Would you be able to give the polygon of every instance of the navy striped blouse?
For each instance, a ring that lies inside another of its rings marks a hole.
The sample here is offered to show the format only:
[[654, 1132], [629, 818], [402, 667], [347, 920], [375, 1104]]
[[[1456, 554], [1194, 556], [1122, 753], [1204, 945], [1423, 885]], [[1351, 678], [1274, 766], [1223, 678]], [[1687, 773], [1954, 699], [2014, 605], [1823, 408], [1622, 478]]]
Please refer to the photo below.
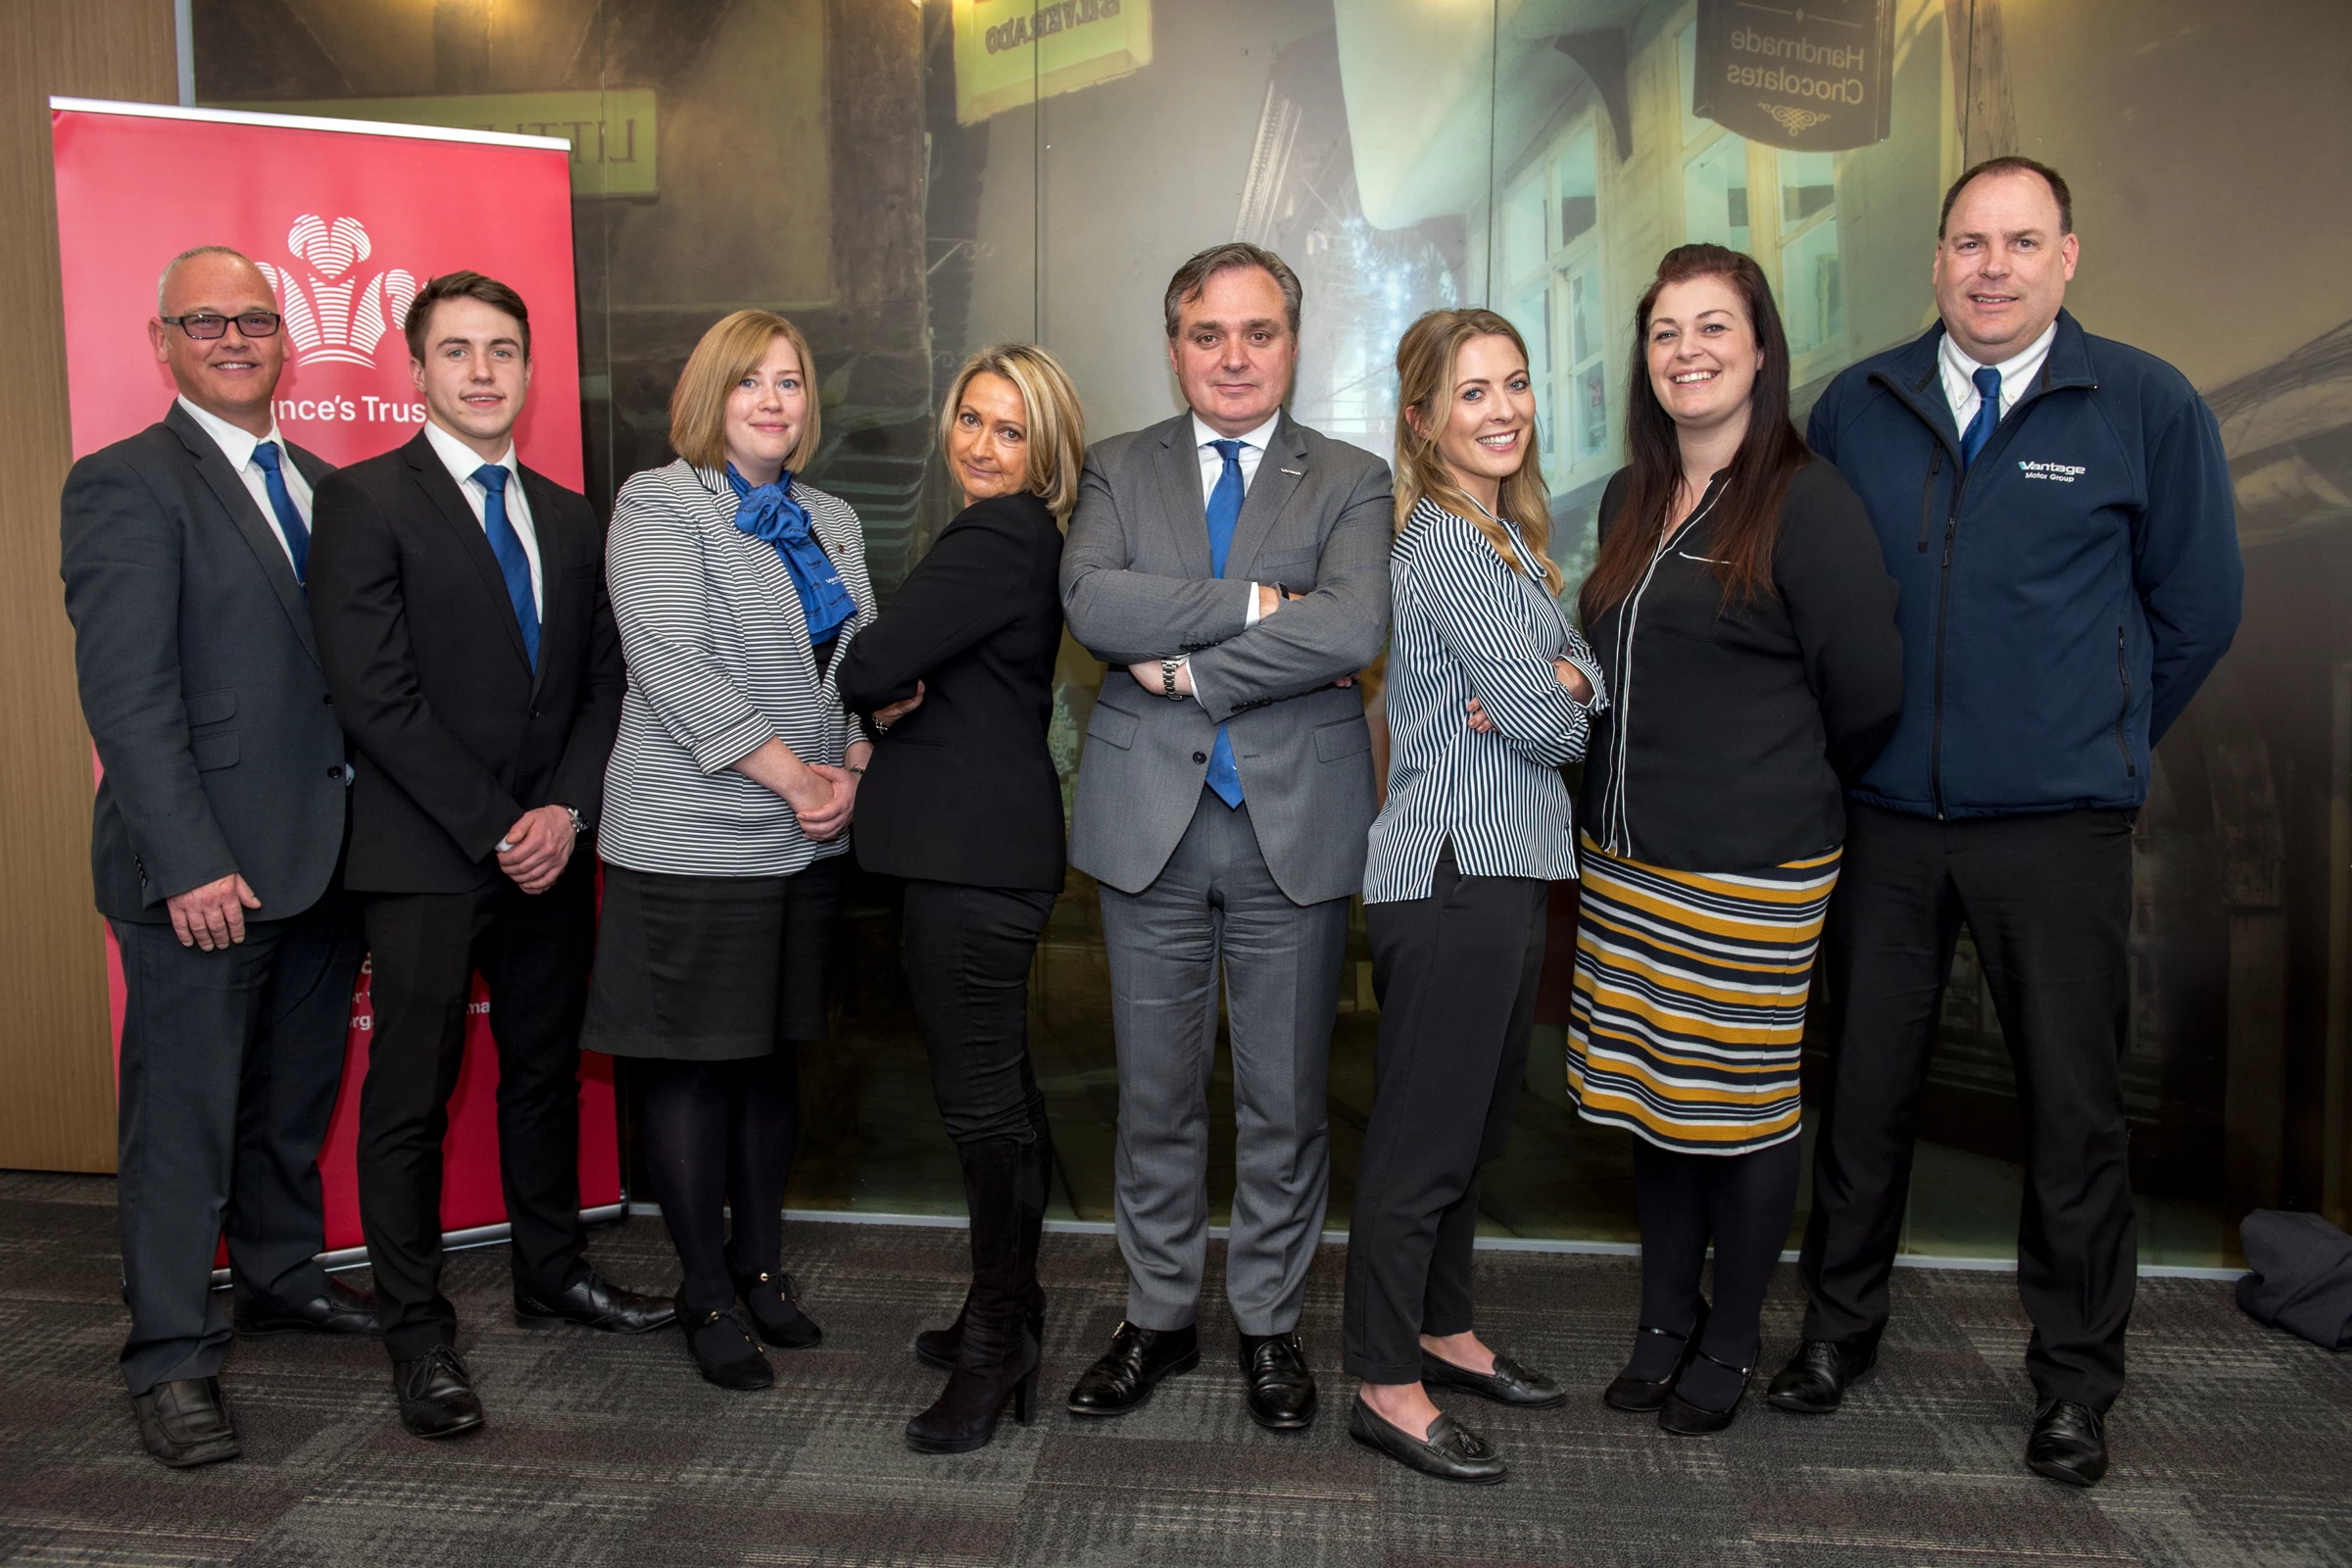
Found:
[[[1555, 880], [1576, 875], [1571, 800], [1558, 768], [1583, 757], [1591, 716], [1607, 706], [1599, 664], [1541, 579], [1514, 570], [1472, 523], [1422, 498], [1395, 543], [1390, 565], [1395, 618], [1386, 700], [1392, 749], [1387, 802], [1371, 829], [1364, 897], [1367, 904], [1428, 898], [1441, 852], [1449, 840], [1460, 874]], [[1588, 705], [1574, 701], [1552, 674], [1557, 658], [1567, 658], [1585, 672], [1594, 695]], [[1465, 707], [1474, 696], [1495, 728], [1491, 734], [1469, 728]], [[1523, 560], [1531, 554], [1506, 522]]]

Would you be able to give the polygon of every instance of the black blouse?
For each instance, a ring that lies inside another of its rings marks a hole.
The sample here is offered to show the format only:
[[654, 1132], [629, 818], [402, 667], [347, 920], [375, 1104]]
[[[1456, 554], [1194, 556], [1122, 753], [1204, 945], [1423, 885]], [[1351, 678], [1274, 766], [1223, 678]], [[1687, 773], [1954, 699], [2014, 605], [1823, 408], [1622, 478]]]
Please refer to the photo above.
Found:
[[[1612, 701], [1590, 740], [1579, 814], [1585, 830], [1613, 854], [1675, 869], [1717, 874], [1758, 869], [1825, 854], [1844, 842], [1842, 789], [1873, 761], [1901, 715], [1903, 651], [1895, 621], [1896, 592], [1862, 502], [1833, 466], [1817, 457], [1792, 475], [1781, 515], [1769, 594], [1728, 602], [1710, 562], [1719, 475], [1690, 521], [1674, 531], [1634, 592], [1584, 628], [1609, 682]], [[1606, 486], [1599, 514], [1602, 540], [1618, 524], [1629, 487], [1629, 470], [1620, 470]]]

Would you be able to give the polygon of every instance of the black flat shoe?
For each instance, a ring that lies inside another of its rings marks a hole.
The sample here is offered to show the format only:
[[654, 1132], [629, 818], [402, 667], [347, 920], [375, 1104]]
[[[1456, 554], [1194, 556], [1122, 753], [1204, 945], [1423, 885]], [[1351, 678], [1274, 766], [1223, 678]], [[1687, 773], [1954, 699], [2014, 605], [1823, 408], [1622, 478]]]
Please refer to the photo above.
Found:
[[694, 1315], [686, 1324], [687, 1345], [703, 1379], [720, 1388], [740, 1392], [761, 1390], [772, 1386], [775, 1378], [766, 1358], [741, 1319], [731, 1310], [715, 1310]]
[[1654, 1413], [1664, 1405], [1676, 1383], [1690, 1364], [1709, 1315], [1709, 1304], [1701, 1299], [1692, 1327], [1684, 1335], [1645, 1325], [1638, 1326], [1637, 1333], [1679, 1342], [1682, 1348], [1672, 1372], [1662, 1380], [1637, 1379], [1621, 1373], [1603, 1392], [1603, 1401], [1614, 1408], [1635, 1413]]
[[816, 1347], [823, 1339], [823, 1329], [799, 1308], [795, 1285], [790, 1274], [763, 1272], [734, 1275], [734, 1281], [754, 1329], [766, 1345], [781, 1349], [802, 1349]]
[[241, 1446], [221, 1396], [217, 1376], [169, 1381], [131, 1397], [143, 1445], [153, 1457], [170, 1468], [192, 1468], [241, 1457]]
[[1696, 1352], [1696, 1358], [1705, 1360], [1740, 1379], [1740, 1391], [1728, 1408], [1717, 1410], [1696, 1404], [1683, 1397], [1678, 1389], [1669, 1393], [1659, 1410], [1658, 1423], [1662, 1430], [1677, 1436], [1702, 1436], [1717, 1433], [1733, 1424], [1745, 1394], [1746, 1382], [1755, 1368], [1736, 1366], [1707, 1354], [1703, 1349]]
[[569, 1325], [627, 1335], [645, 1334], [667, 1326], [677, 1319], [674, 1304], [669, 1298], [640, 1294], [606, 1280], [592, 1268], [580, 1279], [557, 1294], [537, 1295], [516, 1291], [514, 1299], [516, 1323], [526, 1328], [541, 1329]]
[[1159, 1381], [1193, 1370], [1200, 1360], [1196, 1325], [1168, 1331], [1152, 1331], [1121, 1322], [1110, 1348], [1084, 1372], [1068, 1397], [1066, 1408], [1076, 1415], [1103, 1417], [1122, 1415], [1147, 1403]]
[[424, 1439], [441, 1439], [479, 1429], [484, 1424], [484, 1410], [466, 1368], [452, 1346], [438, 1345], [419, 1357], [393, 1362], [393, 1381], [403, 1427], [413, 1435]]
[[2108, 1453], [2101, 1415], [2079, 1402], [2060, 1399], [2046, 1402], [2036, 1414], [2025, 1455], [2030, 1469], [2050, 1479], [2081, 1487], [2096, 1486], [2108, 1469]]
[[235, 1332], [242, 1338], [262, 1338], [293, 1333], [318, 1333], [342, 1336], [374, 1337], [379, 1333], [376, 1303], [373, 1294], [358, 1291], [330, 1277], [321, 1295], [303, 1303], [288, 1303], [256, 1298], [239, 1298], [234, 1311]]
[[1798, 1414], [1827, 1414], [1838, 1409], [1845, 1392], [1869, 1378], [1875, 1370], [1876, 1344], [1857, 1346], [1820, 1340], [1805, 1340], [1771, 1382], [1765, 1401], [1776, 1409]]
[[1245, 1380], [1247, 1407], [1253, 1421], [1263, 1429], [1274, 1431], [1299, 1431], [1311, 1425], [1317, 1409], [1317, 1390], [1297, 1332], [1271, 1336], [1239, 1335], [1241, 1369]]
[[1351, 1403], [1348, 1431], [1353, 1441], [1424, 1475], [1450, 1482], [1469, 1484], [1494, 1484], [1505, 1480], [1506, 1466], [1482, 1438], [1462, 1427], [1450, 1416], [1441, 1413], [1421, 1439], [1386, 1421], [1359, 1397]]
[[1421, 1353], [1422, 1382], [1462, 1390], [1499, 1404], [1528, 1408], [1546, 1408], [1565, 1402], [1567, 1394], [1550, 1376], [1527, 1368], [1502, 1352], [1494, 1352], [1493, 1374], [1480, 1374], [1449, 1362], [1424, 1348]]

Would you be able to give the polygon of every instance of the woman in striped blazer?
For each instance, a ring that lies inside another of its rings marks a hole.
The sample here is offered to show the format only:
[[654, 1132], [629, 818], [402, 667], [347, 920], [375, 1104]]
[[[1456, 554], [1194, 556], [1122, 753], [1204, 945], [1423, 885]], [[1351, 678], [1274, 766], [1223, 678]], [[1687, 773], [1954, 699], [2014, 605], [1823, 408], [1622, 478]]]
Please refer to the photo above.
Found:
[[1486, 1442], [1436, 1409], [1424, 1385], [1437, 1384], [1517, 1406], [1558, 1405], [1566, 1396], [1555, 1382], [1488, 1348], [1473, 1331], [1470, 1276], [1481, 1165], [1501, 1153], [1522, 1079], [1544, 950], [1548, 882], [1575, 874], [1570, 800], [1558, 768], [1582, 756], [1591, 714], [1604, 704], [1598, 665], [1558, 607], [1561, 573], [1544, 553], [1548, 508], [1536, 455], [1535, 403], [1523, 341], [1504, 318], [1481, 309], [1424, 315], [1399, 343], [1395, 542], [1391, 564], [1395, 621], [1386, 702], [1393, 746], [1386, 805], [1371, 828], [1364, 896], [1380, 1010], [1373, 1109], [1364, 1135], [1348, 1249], [1345, 1323], [1346, 1367], [1363, 1381], [1349, 1419], [1356, 1440], [1424, 1473], [1465, 1483], [1502, 1480], [1504, 1464]]
[[[1586, 768], [1584, 872], [1569, 1045], [1569, 1081], [1585, 1119], [1632, 1131], [1644, 1290], [1633, 1356], [1603, 1397], [1684, 1436], [1718, 1431], [1732, 1422], [1760, 1349], [1760, 1305], [1792, 1218], [1799, 1174], [1799, 1058], [1812, 964], [1844, 836], [1841, 780], [1859, 776], [1894, 728], [1903, 696], [1894, 590], [1863, 504], [1830, 465], [1813, 459], [1789, 419], [1788, 348], [1766, 279], [1753, 259], [1718, 246], [1671, 250], [1638, 307], [1626, 430], [1630, 461], [1603, 492], [1597, 563], [1580, 594], [1583, 618], [1616, 697]], [[1714, 1252], [1712, 1310], [1698, 1289], [1710, 1242]]]
[[798, 1349], [820, 1340], [781, 1266], [781, 1208], [799, 1119], [796, 1044], [824, 1037], [827, 950], [858, 782], [871, 748], [836, 690], [838, 665], [857, 629], [875, 615], [858, 516], [848, 505], [795, 477], [818, 450], [818, 402], [807, 341], [783, 317], [747, 309], [711, 326], [691, 355], [671, 400], [671, 465], [631, 477], [615, 500], [606, 569], [629, 675], [598, 836], [607, 886], [584, 1045], [637, 1061], [647, 1171], [684, 1268], [677, 1316], [702, 1375], [724, 1388], [763, 1388], [774, 1380], [758, 1343]]

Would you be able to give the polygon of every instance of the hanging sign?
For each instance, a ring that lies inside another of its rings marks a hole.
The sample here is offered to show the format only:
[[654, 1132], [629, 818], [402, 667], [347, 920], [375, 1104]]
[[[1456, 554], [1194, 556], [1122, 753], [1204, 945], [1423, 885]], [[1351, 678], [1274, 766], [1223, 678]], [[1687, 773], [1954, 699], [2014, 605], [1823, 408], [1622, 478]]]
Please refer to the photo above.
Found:
[[1757, 0], [1699, 0], [1695, 33], [1692, 112], [1755, 142], [1807, 152], [1853, 149], [1885, 140], [1891, 130], [1893, 0], [1808, 0], [1796, 6]]

